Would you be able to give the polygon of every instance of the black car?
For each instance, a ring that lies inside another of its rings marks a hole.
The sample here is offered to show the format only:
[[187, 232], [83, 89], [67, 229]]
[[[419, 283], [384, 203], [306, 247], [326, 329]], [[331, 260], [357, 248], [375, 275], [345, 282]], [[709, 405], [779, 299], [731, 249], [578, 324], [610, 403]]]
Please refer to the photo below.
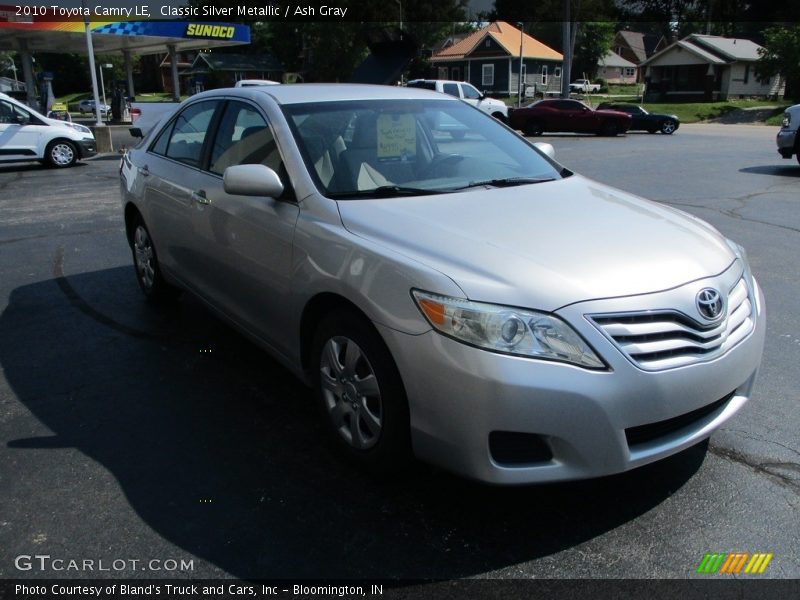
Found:
[[599, 109], [613, 110], [628, 113], [632, 118], [632, 124], [629, 130], [644, 130], [650, 133], [660, 132], [668, 135], [674, 133], [678, 128], [680, 123], [678, 117], [674, 115], [650, 113], [641, 106], [629, 104], [603, 103], [598, 106]]

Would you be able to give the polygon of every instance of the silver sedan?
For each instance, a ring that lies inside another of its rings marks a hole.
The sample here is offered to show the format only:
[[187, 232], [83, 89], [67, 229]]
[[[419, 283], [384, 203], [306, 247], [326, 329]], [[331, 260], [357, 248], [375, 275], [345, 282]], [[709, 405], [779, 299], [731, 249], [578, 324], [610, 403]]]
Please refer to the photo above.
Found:
[[699, 219], [584, 178], [555, 162], [551, 145], [533, 145], [502, 124], [459, 100], [423, 90], [356, 85], [280, 85], [211, 91], [191, 97], [122, 158], [121, 188], [127, 234], [141, 290], [152, 303], [168, 302], [187, 289], [315, 388], [327, 431], [337, 448], [371, 469], [392, 469], [414, 456], [469, 477], [502, 485], [593, 477], [624, 471], [669, 456], [702, 440], [735, 415], [748, 400], [761, 358], [765, 334], [764, 300], [742, 248]]

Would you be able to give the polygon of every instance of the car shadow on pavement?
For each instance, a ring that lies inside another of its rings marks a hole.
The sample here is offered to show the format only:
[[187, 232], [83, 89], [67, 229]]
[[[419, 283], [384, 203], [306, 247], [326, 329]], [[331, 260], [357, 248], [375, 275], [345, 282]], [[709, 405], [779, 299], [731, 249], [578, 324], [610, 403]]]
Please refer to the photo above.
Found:
[[[15, 173], [31, 171], [56, 170], [55, 168], [38, 162], [21, 162], [17, 163], [12, 163], [0, 164], [0, 175], [8, 173]], [[79, 159], [71, 168], [73, 169], [87, 166], [83, 159]]]
[[789, 177], [800, 177], [800, 165], [796, 164], [786, 164], [782, 165], [762, 165], [743, 168], [738, 171], [745, 173], [768, 175], [775, 175]]
[[[632, 472], [598, 480], [555, 485], [502, 488], [480, 485], [419, 464], [403, 477], [376, 481], [333, 455], [323, 439], [310, 392], [285, 369], [209, 313], [199, 302], [186, 296], [165, 312], [151, 310], [141, 299], [130, 269], [122, 267], [51, 279], [14, 289], [0, 320], [0, 365], [16, 398], [55, 435], [42, 437], [21, 436], [4, 442], [12, 453], [39, 452], [37, 481], [48, 481], [50, 475], [65, 477], [63, 448], [74, 448], [99, 463], [117, 480], [126, 500], [144, 524], [168, 542], [233, 575], [244, 578], [457, 578], [483, 573], [559, 552], [613, 529], [651, 510], [685, 484], [702, 464], [707, 447], [704, 443], [665, 461]], [[127, 529], [107, 532], [106, 546], [131, 535], [131, 519], [120, 516]], [[103, 495], [114, 493], [87, 485], [87, 507], [100, 506]], [[80, 530], [80, 520], [92, 517], [75, 513], [67, 526]], [[81, 477], [80, 467], [72, 466], [71, 477]], [[45, 492], [37, 505], [49, 509]], [[14, 463], [25, 465], [24, 453]]]

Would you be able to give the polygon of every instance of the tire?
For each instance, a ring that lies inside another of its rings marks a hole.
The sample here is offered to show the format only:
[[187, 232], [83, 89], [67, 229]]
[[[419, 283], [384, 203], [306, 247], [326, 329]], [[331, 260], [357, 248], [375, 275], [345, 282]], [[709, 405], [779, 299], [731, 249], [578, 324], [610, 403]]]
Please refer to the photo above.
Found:
[[156, 305], [174, 301], [180, 295], [180, 291], [166, 282], [162, 275], [158, 261], [156, 250], [148, 229], [141, 216], [137, 214], [131, 225], [131, 232], [130, 243], [137, 281], [141, 290], [149, 302]]
[[601, 127], [599, 135], [612, 137], [617, 136], [619, 132], [619, 128], [616, 123], [604, 123]]
[[409, 463], [411, 456], [408, 404], [400, 376], [389, 352], [380, 336], [366, 319], [355, 312], [345, 310], [331, 313], [321, 321], [314, 337], [312, 353], [313, 379], [321, 415], [327, 435], [340, 452], [361, 466], [376, 474], [394, 473]]
[[543, 126], [541, 122], [535, 119], [531, 119], [525, 123], [523, 131], [526, 136], [541, 136], [544, 131]]
[[654, 134], [657, 133], [658, 130], [656, 129], [651, 128], [646, 131], [650, 134]]
[[502, 113], [498, 112], [492, 114], [493, 117], [499, 121], [505, 124], [507, 124], [507, 119]]
[[677, 123], [673, 120], [666, 120], [661, 123], [660, 130], [662, 134], [669, 135], [673, 134], [677, 128]]
[[68, 140], [60, 140], [52, 140], [47, 146], [45, 152], [45, 159], [49, 165], [55, 168], [66, 168], [74, 165], [78, 158], [78, 153], [74, 144]]

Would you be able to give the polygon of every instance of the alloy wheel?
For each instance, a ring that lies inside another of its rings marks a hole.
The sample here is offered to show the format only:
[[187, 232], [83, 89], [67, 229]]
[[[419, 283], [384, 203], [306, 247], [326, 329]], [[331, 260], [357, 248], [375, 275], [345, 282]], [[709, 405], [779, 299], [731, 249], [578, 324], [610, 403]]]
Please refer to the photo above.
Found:
[[153, 288], [155, 281], [155, 257], [152, 243], [147, 230], [142, 224], [137, 226], [134, 235], [134, 253], [137, 272], [142, 283], [145, 289], [150, 290]]
[[367, 450], [376, 445], [382, 433], [384, 418], [383, 407], [379, 385], [373, 368], [364, 352], [353, 340], [343, 336], [336, 336], [331, 338], [324, 344], [320, 359], [320, 378], [324, 407], [335, 429], [348, 445], [358, 450]]

